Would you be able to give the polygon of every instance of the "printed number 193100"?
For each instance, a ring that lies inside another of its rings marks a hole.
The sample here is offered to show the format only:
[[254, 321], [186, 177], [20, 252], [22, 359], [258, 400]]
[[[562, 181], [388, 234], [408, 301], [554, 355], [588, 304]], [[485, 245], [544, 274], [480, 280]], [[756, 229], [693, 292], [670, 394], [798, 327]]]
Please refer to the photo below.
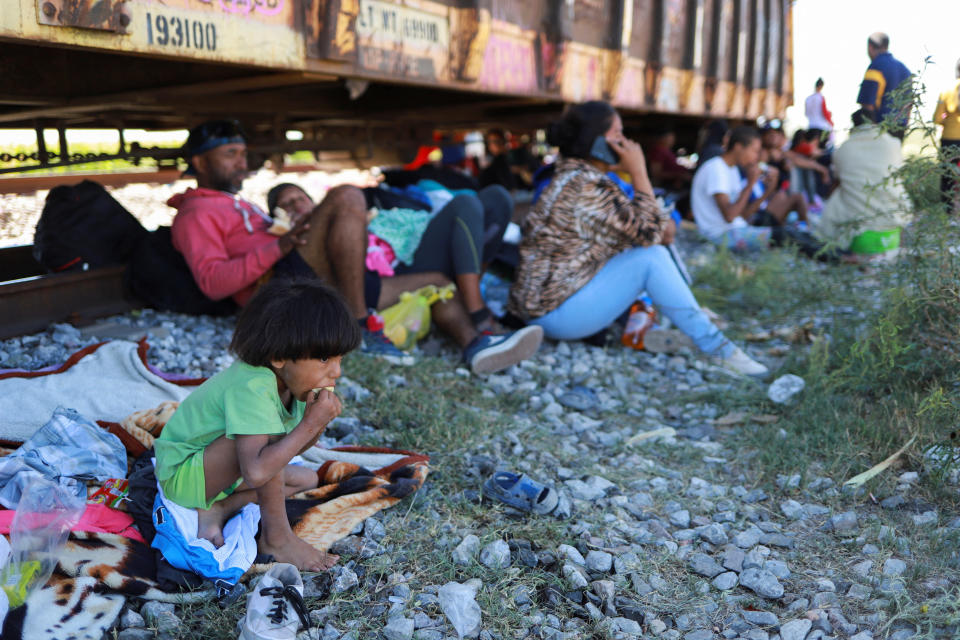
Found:
[[186, 19], [175, 16], [168, 17], [161, 14], [152, 14], [147, 11], [147, 30], [148, 44], [202, 50], [215, 51], [217, 46], [217, 39], [216, 26], [212, 23]]

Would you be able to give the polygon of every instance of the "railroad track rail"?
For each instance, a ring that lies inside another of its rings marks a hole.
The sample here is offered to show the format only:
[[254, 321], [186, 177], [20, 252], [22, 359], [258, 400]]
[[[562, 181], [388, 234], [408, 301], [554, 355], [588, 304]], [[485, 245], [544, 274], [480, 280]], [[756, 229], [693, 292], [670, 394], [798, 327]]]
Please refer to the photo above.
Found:
[[101, 317], [124, 312], [137, 307], [138, 303], [126, 296], [123, 285], [123, 266], [112, 266], [83, 271], [49, 274], [33, 258], [31, 245], [0, 248], [0, 340], [41, 331], [53, 322], [69, 322], [76, 325], [88, 324]]

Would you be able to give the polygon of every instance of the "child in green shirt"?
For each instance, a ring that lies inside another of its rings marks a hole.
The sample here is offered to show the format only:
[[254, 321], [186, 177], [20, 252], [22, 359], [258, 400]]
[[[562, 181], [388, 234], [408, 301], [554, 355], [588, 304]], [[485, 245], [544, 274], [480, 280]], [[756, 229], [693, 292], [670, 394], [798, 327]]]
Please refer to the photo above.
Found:
[[285, 497], [318, 486], [317, 474], [309, 468], [289, 464], [293, 457], [313, 446], [330, 421], [342, 411], [338, 397], [332, 391], [341, 373], [342, 356], [360, 345], [360, 328], [337, 293], [315, 280], [273, 280], [262, 287], [240, 314], [230, 347], [239, 360], [208, 380], [183, 401], [155, 443], [156, 475], [168, 500], [198, 511], [198, 535], [218, 546], [223, 544], [222, 528], [227, 519], [250, 501], [260, 505], [262, 526], [258, 550], [273, 555], [276, 561], [292, 563], [302, 570], [326, 570], [339, 558], [313, 547], [293, 534], [286, 515]]

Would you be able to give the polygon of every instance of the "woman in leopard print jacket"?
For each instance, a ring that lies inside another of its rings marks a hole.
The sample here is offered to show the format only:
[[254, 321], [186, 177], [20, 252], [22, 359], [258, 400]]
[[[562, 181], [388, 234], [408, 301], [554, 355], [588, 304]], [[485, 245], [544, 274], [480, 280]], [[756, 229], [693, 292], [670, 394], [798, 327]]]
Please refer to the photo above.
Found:
[[[623, 313], [645, 290], [658, 308], [704, 352], [719, 359], [726, 367], [751, 375], [765, 375], [768, 371], [728, 340], [701, 310], [663, 244], [672, 243], [676, 226], [655, 200], [640, 145], [624, 136], [621, 118], [607, 102], [595, 101], [569, 107], [561, 120], [551, 126], [547, 140], [561, 150], [553, 178], [525, 220], [516, 281], [511, 290], [509, 311], [543, 328], [547, 337], [558, 339], [580, 339], [601, 331]], [[629, 174], [633, 188], [622, 188], [608, 173], [616, 166]]]

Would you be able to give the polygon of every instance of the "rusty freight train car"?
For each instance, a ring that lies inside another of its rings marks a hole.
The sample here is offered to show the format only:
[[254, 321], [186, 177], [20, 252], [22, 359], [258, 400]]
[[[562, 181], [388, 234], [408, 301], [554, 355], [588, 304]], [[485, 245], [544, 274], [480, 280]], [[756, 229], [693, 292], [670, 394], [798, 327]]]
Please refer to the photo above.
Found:
[[3, 0], [0, 12], [0, 127], [182, 129], [202, 119], [230, 114], [240, 119], [264, 142], [282, 143], [286, 128], [308, 133], [299, 146], [316, 150], [412, 142], [433, 128], [481, 127], [490, 124], [539, 127], [565, 103], [594, 99], [609, 99], [631, 120], [691, 130], [710, 117], [750, 120], [760, 116], [780, 116], [791, 101], [791, 0]]
[[[568, 103], [600, 98], [614, 102], [632, 130], [671, 127], [688, 145], [703, 122], [713, 116], [745, 121], [761, 116], [780, 116], [791, 101], [791, 0], [0, 0], [0, 128], [29, 128], [38, 131], [35, 152], [0, 150], [0, 175], [119, 157], [134, 160], [150, 157], [169, 166], [176, 163], [177, 149], [150, 149], [124, 143], [123, 129], [173, 130], [187, 128], [204, 119], [231, 116], [242, 121], [249, 135], [252, 161], [297, 150], [336, 151], [350, 162], [369, 165], [408, 159], [419, 144], [430, 141], [435, 130], [462, 131], [497, 125], [528, 131], [542, 127]], [[56, 320], [79, 322], [126, 309], [119, 267], [44, 276], [26, 246], [0, 249], [0, 338], [37, 330]], [[66, 131], [83, 128], [114, 128], [120, 131], [118, 151], [93, 156], [70, 152]], [[44, 129], [60, 130], [57, 149], [45, 147]], [[303, 132], [299, 139], [287, 140], [290, 129]]]

